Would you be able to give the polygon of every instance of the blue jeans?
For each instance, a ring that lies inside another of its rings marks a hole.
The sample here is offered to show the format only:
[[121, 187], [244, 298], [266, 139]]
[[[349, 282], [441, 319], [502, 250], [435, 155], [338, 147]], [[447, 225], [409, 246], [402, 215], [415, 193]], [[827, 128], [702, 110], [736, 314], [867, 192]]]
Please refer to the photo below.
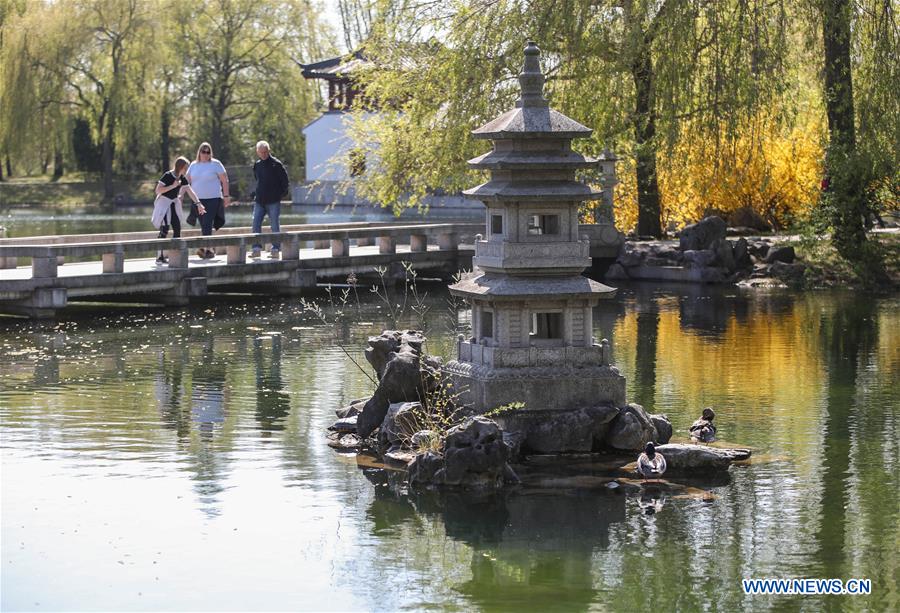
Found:
[[206, 236], [212, 235], [216, 217], [225, 214], [222, 208], [224, 203], [222, 198], [213, 198], [209, 199], [200, 199], [205, 209], [205, 214], [201, 215], [199, 219], [201, 227], [201, 235]]
[[[265, 216], [268, 215], [270, 221], [271, 231], [275, 233], [280, 232], [280, 202], [262, 204], [258, 202], [254, 202], [252, 226], [252, 231], [255, 235], [262, 232], [262, 223]], [[280, 250], [280, 243], [272, 242], [272, 250]], [[253, 249], [262, 249], [262, 245], [258, 242], [253, 245]]]

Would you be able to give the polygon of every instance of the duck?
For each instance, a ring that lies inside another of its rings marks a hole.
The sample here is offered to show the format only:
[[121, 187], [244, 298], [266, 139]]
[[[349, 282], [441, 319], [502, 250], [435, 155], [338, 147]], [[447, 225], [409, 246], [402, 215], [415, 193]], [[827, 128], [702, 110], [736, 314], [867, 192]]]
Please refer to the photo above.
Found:
[[689, 429], [692, 441], [697, 442], [711, 443], [715, 441], [717, 429], [713, 422], [715, 414], [712, 408], [708, 407], [703, 409], [701, 417], [692, 424]]
[[637, 461], [637, 471], [643, 478], [660, 477], [666, 470], [667, 466], [666, 461], [662, 454], [655, 451], [655, 447], [652, 442], [648, 442], [645, 448], [645, 451], [640, 454]]

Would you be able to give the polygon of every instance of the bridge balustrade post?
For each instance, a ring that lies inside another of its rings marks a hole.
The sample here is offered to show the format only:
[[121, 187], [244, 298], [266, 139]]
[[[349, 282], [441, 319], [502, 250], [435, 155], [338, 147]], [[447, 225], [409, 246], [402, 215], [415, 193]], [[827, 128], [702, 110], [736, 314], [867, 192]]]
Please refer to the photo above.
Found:
[[17, 267], [17, 257], [13, 256], [0, 256], [0, 269], [13, 269]]
[[410, 252], [423, 252], [427, 251], [427, 235], [421, 234], [412, 234], [410, 237]]
[[380, 254], [396, 254], [396, 244], [394, 236], [390, 235], [383, 235], [378, 237], [378, 241], [379, 251]]
[[124, 273], [124, 251], [121, 245], [117, 245], [112, 253], [106, 253], [102, 254], [102, 271], [104, 274], [109, 273]]
[[247, 255], [246, 250], [246, 240], [242, 238], [238, 239], [238, 243], [234, 245], [226, 245], [226, 260], [227, 264], [245, 264]]
[[169, 268], [187, 269], [189, 265], [189, 250], [185, 241], [180, 240], [172, 242], [173, 247], [166, 252], [169, 259], [168, 264]]
[[445, 251], [457, 251], [459, 246], [459, 233], [454, 232], [444, 233], [438, 235], [438, 245], [440, 250]]
[[332, 239], [330, 241], [332, 257], [343, 257], [349, 255], [350, 240], [346, 238], [341, 239]]
[[330, 241], [327, 239], [322, 239], [318, 240], [313, 240], [313, 249], [326, 249], [330, 248]]
[[357, 246], [369, 246], [374, 245], [374, 238], [370, 236], [366, 236], [362, 237], [357, 237], [356, 242]]
[[296, 236], [291, 236], [282, 241], [282, 260], [298, 260], [299, 256], [300, 242]]
[[47, 256], [32, 256], [32, 278], [57, 278], [58, 267], [57, 258], [54, 254]]

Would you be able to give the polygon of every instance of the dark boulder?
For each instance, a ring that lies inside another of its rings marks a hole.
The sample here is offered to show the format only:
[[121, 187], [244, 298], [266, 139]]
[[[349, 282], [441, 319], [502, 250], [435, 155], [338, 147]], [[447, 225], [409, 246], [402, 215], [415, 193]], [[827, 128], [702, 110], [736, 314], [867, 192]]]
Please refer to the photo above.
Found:
[[507, 474], [507, 461], [509, 457], [509, 449], [504, 442], [501, 429], [494, 421], [482, 416], [474, 416], [449, 430], [444, 442], [444, 466], [443, 481], [445, 485], [479, 489], [492, 489], [501, 487]]
[[720, 239], [724, 239], [726, 235], [726, 222], [720, 217], [716, 216], [712, 216], [704, 219], [697, 223], [689, 225], [682, 229], [679, 235], [679, 246], [682, 251], [694, 250], [694, 251], [707, 249], [716, 241]]
[[443, 483], [443, 473], [444, 461], [441, 455], [432, 451], [425, 451], [427, 452], [416, 455], [408, 467], [408, 480], [409, 484], [414, 486], [421, 485], [439, 485]]
[[749, 459], [751, 455], [751, 451], [747, 449], [727, 449], [695, 444], [668, 444], [656, 446], [656, 451], [665, 457], [669, 471], [700, 473], [726, 470], [733, 462]]
[[332, 424], [328, 429], [334, 431], [344, 433], [357, 433], [357, 415], [353, 416], [339, 419]]
[[772, 227], [761, 215], [750, 207], [741, 207], [729, 213], [728, 218], [729, 225], [734, 226], [746, 227], [759, 231], [771, 231]]
[[609, 423], [618, 416], [619, 410], [613, 406], [602, 405], [597, 407], [584, 408], [572, 411], [549, 411], [542, 413], [541, 417], [532, 421], [526, 431], [523, 446], [535, 453], [589, 452], [593, 449], [595, 439], [603, 439], [609, 428]]
[[398, 351], [405, 344], [420, 353], [426, 339], [420, 332], [412, 330], [400, 331], [384, 330], [380, 336], [368, 338], [368, 347], [365, 351], [365, 356], [376, 372], [379, 381], [383, 376], [385, 367], [390, 359], [390, 354]]
[[701, 250], [687, 250], [683, 252], [683, 260], [685, 264], [689, 264], [691, 267], [700, 268], [712, 266], [716, 261], [717, 257], [716, 253], [710, 249], [703, 249]]
[[753, 264], [750, 254], [748, 240], [741, 238], [733, 243], [733, 257], [736, 269], [744, 270], [751, 268]]
[[711, 250], [715, 252], [718, 265], [725, 268], [729, 271], [734, 271], [736, 268], [732, 244], [727, 240], [723, 238], [715, 241], [711, 247]]
[[[365, 355], [377, 370], [380, 366], [382, 371], [378, 387], [357, 418], [357, 432], [362, 439], [370, 436], [383, 422], [391, 403], [423, 401], [436, 388], [441, 362], [439, 358], [421, 355], [421, 348], [425, 338], [419, 334], [412, 334], [408, 331], [403, 333], [386, 331], [379, 337], [369, 338], [370, 350], [378, 346], [378, 350]], [[399, 339], [400, 343], [396, 351], [391, 351], [387, 356], [383, 366], [381, 365], [380, 351], [391, 343], [393, 339]]]
[[421, 428], [420, 424], [422, 412], [421, 404], [417, 402], [403, 402], [390, 404], [383, 421], [378, 431], [378, 439], [379, 449], [383, 452], [394, 449], [411, 447], [411, 439]]
[[765, 262], [768, 263], [781, 262], [790, 264], [794, 262], [796, 258], [795, 250], [793, 246], [787, 245], [789, 246], [783, 246], [775, 247], [769, 250], [765, 257]]
[[794, 286], [799, 285], [804, 281], [806, 266], [802, 263], [786, 263], [777, 261], [769, 265], [768, 274], [781, 280], [786, 284]]
[[611, 265], [605, 274], [605, 278], [611, 280], [625, 280], [629, 278], [625, 268], [621, 264], [616, 262]]
[[655, 415], [649, 415], [650, 419], [657, 431], [656, 444], [662, 445], [668, 443], [673, 433], [673, 427], [667, 416], [663, 414], [657, 414]]
[[608, 431], [603, 440], [605, 445], [614, 449], [625, 450], [642, 450], [648, 442], [656, 442], [658, 435], [656, 427], [648, 414], [641, 405], [632, 403], [620, 409], [618, 414], [611, 422]]
[[750, 255], [759, 259], [764, 259], [770, 250], [771, 246], [768, 242], [764, 241], [754, 241], [748, 244], [748, 248]]

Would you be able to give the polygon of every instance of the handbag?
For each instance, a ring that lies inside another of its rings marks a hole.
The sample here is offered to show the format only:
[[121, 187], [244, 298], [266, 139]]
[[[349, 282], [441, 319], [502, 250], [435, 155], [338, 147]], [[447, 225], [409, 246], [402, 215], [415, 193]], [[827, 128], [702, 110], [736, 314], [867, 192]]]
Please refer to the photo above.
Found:
[[192, 226], [196, 226], [197, 221], [199, 216], [199, 212], [196, 203], [192, 202], [190, 207], [190, 211], [185, 221]]

